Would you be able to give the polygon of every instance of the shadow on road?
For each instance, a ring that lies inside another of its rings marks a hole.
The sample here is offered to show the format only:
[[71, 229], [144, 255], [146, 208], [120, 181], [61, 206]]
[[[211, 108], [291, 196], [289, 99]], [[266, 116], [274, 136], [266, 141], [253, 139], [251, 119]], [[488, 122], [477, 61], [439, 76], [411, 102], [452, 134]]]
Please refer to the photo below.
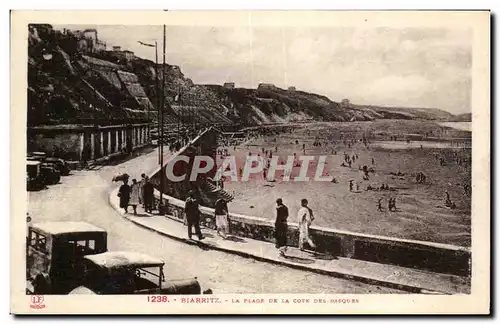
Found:
[[315, 262], [313, 259], [299, 257], [297, 256], [286, 255], [281, 257], [284, 258], [290, 261], [305, 264], [311, 264]]
[[338, 257], [332, 255], [322, 254], [318, 254], [314, 255], [314, 258], [318, 260], [338, 260]]
[[149, 214], [145, 213], [141, 213], [139, 212], [136, 214], [135, 214], [132, 212], [128, 212], [127, 215], [129, 215], [139, 217], [153, 217], [154, 215]]
[[301, 252], [304, 253], [306, 253], [310, 255], [315, 259], [320, 260], [338, 260], [338, 257], [335, 256], [330, 254], [321, 253], [313, 251], [307, 250], [305, 250]]
[[242, 238], [230, 235], [228, 235], [225, 240], [229, 241], [242, 243], [246, 243], [247, 241]]

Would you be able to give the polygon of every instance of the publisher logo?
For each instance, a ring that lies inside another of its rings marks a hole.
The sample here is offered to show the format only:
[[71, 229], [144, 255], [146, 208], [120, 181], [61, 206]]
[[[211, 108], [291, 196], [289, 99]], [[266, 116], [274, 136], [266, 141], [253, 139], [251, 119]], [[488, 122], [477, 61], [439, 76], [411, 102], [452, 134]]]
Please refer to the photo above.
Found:
[[45, 308], [45, 305], [43, 304], [44, 298], [43, 296], [37, 295], [32, 295], [31, 298], [31, 303], [30, 307], [36, 309], [40, 309]]

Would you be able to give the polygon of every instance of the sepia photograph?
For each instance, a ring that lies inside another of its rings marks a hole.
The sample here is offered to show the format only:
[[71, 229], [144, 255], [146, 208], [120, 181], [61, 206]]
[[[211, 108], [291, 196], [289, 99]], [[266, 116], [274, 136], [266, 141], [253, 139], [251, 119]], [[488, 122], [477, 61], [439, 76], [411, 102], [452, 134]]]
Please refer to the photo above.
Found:
[[[489, 49], [489, 11], [455, 13], [439, 12], [401, 13], [324, 12], [284, 13], [237, 12], [193, 14], [170, 12], [132, 22], [124, 17], [105, 21], [85, 13], [78, 19], [57, 19], [57, 13], [13, 16], [13, 35], [25, 52], [16, 61], [19, 126], [12, 138], [18, 172], [12, 175], [21, 196], [11, 229], [16, 272], [11, 312], [65, 314], [64, 301], [87, 300], [87, 314], [107, 295], [120, 303], [105, 313], [315, 313], [374, 313], [376, 303], [391, 297], [409, 305], [386, 313], [411, 312], [411, 303], [431, 302], [432, 298], [456, 298], [427, 307], [428, 311], [461, 313], [454, 304], [479, 292], [478, 310], [489, 310], [489, 50], [476, 57], [479, 39], [483, 48]], [[295, 23], [291, 15], [299, 15], [307, 23]], [[421, 20], [427, 13], [430, 23], [407, 23]], [[25, 185], [16, 177], [25, 170]], [[122, 296], [141, 295], [127, 302]], [[250, 17], [243, 24], [238, 17]]]

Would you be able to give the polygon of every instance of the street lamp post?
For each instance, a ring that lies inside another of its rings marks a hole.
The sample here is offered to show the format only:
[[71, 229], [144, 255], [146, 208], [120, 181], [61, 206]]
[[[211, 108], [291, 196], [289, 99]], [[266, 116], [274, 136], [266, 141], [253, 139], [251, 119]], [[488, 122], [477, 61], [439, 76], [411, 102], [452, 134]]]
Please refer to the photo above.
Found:
[[160, 200], [159, 213], [164, 214], [163, 200], [164, 180], [165, 175], [163, 165], [163, 152], [164, 140], [163, 136], [164, 116], [165, 89], [165, 76], [166, 70], [165, 72], [166, 58], [166, 26], [164, 23], [163, 28], [163, 62], [162, 81], [161, 110], [160, 119], [161, 123], [160, 132], [160, 141], [161, 139], [160, 148]]
[[164, 215], [165, 212], [163, 204], [164, 176], [165, 176], [163, 167], [164, 165], [163, 156], [164, 136], [163, 132], [164, 118], [164, 113], [163, 113], [165, 102], [164, 98], [165, 94], [165, 63], [166, 57], [166, 25], [163, 25], [163, 51], [162, 82], [162, 86], [160, 90], [158, 59], [157, 40], [154, 45], [145, 43], [140, 41], [138, 42], [142, 45], [155, 48], [155, 63], [156, 85], [157, 95], [158, 117], [158, 125], [157, 130], [159, 134], [159, 143], [158, 147], [160, 170], [160, 197], [158, 207], [158, 211], [160, 215]]
[[[161, 106], [160, 92], [159, 81], [158, 60], [158, 58], [157, 41], [155, 39], [154, 44], [155, 45], [138, 41], [138, 43], [144, 46], [150, 47], [154, 47], [155, 49], [155, 84], [157, 97], [157, 101], [158, 117], [160, 116]], [[149, 107], [147, 111], [147, 115], [149, 126], [149, 134], [148, 138], [151, 138], [150, 131], [151, 133], [151, 125], [149, 115]], [[160, 159], [161, 151], [159, 148], [158, 153], [158, 162], [160, 165]], [[159, 125], [159, 121], [157, 124]]]

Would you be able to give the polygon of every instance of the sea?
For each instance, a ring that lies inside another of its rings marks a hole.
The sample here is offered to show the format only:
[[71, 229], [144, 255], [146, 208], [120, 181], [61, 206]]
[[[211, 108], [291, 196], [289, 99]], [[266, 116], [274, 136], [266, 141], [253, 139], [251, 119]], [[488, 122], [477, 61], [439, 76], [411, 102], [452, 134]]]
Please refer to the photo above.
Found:
[[470, 131], [471, 133], [472, 129], [472, 122], [441, 122], [440, 125], [443, 126], [454, 128], [459, 130]]

